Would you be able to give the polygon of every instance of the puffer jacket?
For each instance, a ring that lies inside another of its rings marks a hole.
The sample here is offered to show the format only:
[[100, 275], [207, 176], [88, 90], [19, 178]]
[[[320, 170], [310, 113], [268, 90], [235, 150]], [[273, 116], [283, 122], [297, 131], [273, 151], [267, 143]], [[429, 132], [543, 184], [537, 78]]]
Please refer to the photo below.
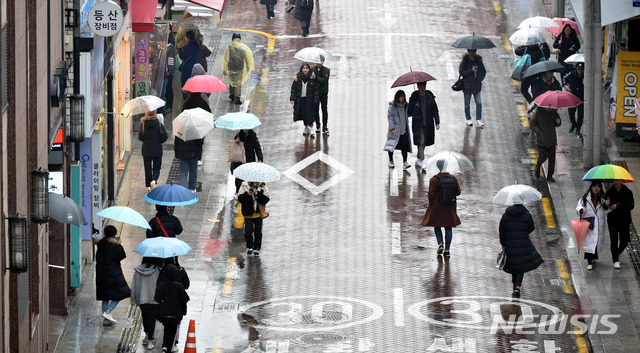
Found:
[[526, 208], [522, 205], [514, 205], [507, 208], [501, 219], [499, 226], [499, 231], [500, 243], [505, 249], [507, 257], [506, 264], [503, 270], [508, 273], [523, 273], [531, 271], [539, 267], [544, 261], [539, 254], [530, 240], [529, 235], [535, 228], [532, 216]]

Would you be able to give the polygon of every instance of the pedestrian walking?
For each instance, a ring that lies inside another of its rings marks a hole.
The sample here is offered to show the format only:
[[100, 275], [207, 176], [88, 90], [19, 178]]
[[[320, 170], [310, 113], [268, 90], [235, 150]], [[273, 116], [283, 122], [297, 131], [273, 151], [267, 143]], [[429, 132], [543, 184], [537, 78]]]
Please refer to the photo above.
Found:
[[512, 275], [513, 295], [519, 296], [523, 279], [525, 273], [533, 270], [539, 267], [544, 261], [538, 253], [530, 239], [529, 234], [535, 230], [534, 222], [532, 216], [525, 206], [521, 204], [514, 204], [506, 209], [499, 223], [499, 237], [502, 248], [506, 253], [506, 263], [503, 270]]
[[538, 74], [535, 82], [531, 84], [532, 98], [534, 99], [540, 95], [548, 91], [559, 91], [563, 89], [560, 83], [555, 77], [553, 71], [547, 71], [539, 75]]
[[104, 228], [103, 234], [103, 238], [98, 241], [96, 253], [96, 299], [102, 301], [102, 316], [105, 320], [105, 324], [114, 324], [117, 322], [113, 317], [112, 312], [120, 301], [131, 296], [131, 291], [123, 274], [120, 262], [126, 258], [126, 253], [119, 240], [116, 236], [118, 231], [114, 226], [109, 225]]
[[[184, 141], [176, 136], [174, 140], [174, 147], [175, 157], [180, 160], [181, 174], [181, 185], [188, 188], [195, 193], [196, 191], [198, 162], [201, 160], [204, 140], [203, 138], [194, 140]], [[182, 110], [197, 108], [201, 108], [208, 112], [211, 112], [208, 102], [203, 98], [203, 94], [199, 92], [189, 92], [187, 99], [183, 102]], [[196, 67], [201, 65], [195, 64]]]
[[[319, 86], [317, 81], [311, 77], [311, 70], [309, 64], [303, 63], [292, 84], [290, 95], [290, 101], [294, 108], [294, 122], [302, 120], [305, 127], [303, 135], [307, 136], [311, 134], [311, 130], [318, 114]], [[315, 138], [315, 135], [310, 136]]]
[[[195, 32], [190, 30], [185, 33], [185, 38], [177, 44], [178, 54], [182, 62], [179, 68], [181, 72], [181, 87], [183, 87], [187, 80], [191, 77], [191, 73], [194, 65], [198, 62], [200, 54], [199, 53], [200, 49]], [[187, 93], [183, 90], [183, 98], [186, 98]]]
[[149, 220], [150, 229], [146, 229], [146, 238], [165, 237], [170, 237], [174, 238], [182, 233], [183, 227], [179, 219], [175, 216], [169, 213], [167, 206], [155, 204], [156, 212], [157, 210], [155, 217]]
[[136, 305], [140, 307], [145, 337], [142, 342], [150, 351], [155, 348], [154, 338], [155, 326], [157, 317], [158, 303], [154, 301], [154, 297], [159, 276], [160, 270], [159, 266], [146, 260], [152, 258], [143, 258], [142, 263], [135, 268], [131, 289], [131, 305]]
[[260, 0], [260, 4], [262, 4], [266, 6], [267, 18], [268, 19], [275, 17], [274, 8], [277, 3], [277, 0]]
[[[584, 100], [584, 63], [578, 63], [575, 68], [565, 75], [563, 79], [564, 88], [575, 95], [582, 100]], [[580, 131], [584, 118], [584, 104], [582, 103], [576, 107], [568, 108], [569, 117], [571, 125], [569, 133], [575, 132], [576, 137], [582, 138]], [[576, 111], [577, 113], [577, 121], [576, 118]]]
[[310, 22], [314, 7], [314, 0], [296, 0], [295, 12], [294, 17], [300, 21], [302, 30], [302, 37], [308, 36], [309, 32]]
[[[535, 44], [527, 46], [521, 46], [515, 49], [515, 55], [520, 56], [527, 54], [529, 54], [531, 58], [531, 66], [541, 61], [545, 61], [549, 60], [550, 56], [550, 50], [547, 43], [543, 42], [544, 43]], [[530, 105], [534, 99], [529, 93], [529, 88], [536, 80], [536, 76], [530, 76], [522, 80], [520, 88], [521, 93]]]
[[479, 128], [484, 126], [482, 119], [482, 101], [481, 96], [482, 82], [486, 75], [486, 70], [482, 60], [482, 56], [476, 54], [477, 49], [468, 49], [466, 54], [463, 55], [462, 60], [459, 66], [459, 74], [463, 77], [464, 85], [463, 91], [464, 95], [465, 113], [467, 126], [472, 126], [473, 124], [470, 109], [471, 96], [473, 95], [476, 109], [476, 121]]
[[[256, 133], [251, 129], [245, 129], [240, 131], [235, 135], [234, 139], [243, 143], [245, 154], [245, 159], [246, 163], [256, 162], [263, 163], [263, 155], [260, 143]], [[235, 177], [235, 184], [236, 188], [235, 192], [237, 197], [239, 190], [243, 180]], [[238, 167], [244, 163], [238, 162], [231, 162], [230, 166], [230, 170], [232, 174], [234, 170]]]
[[[324, 66], [325, 57], [320, 54], [320, 62], [315, 65], [311, 70], [311, 77], [317, 81], [318, 85], [318, 107], [315, 109], [321, 108], [322, 116], [322, 134], [329, 135], [328, 125], [328, 108], [327, 110], [330, 70], [330, 69]], [[321, 133], [320, 117], [319, 113], [316, 113], [316, 133]]]
[[164, 275], [158, 283], [154, 297], [154, 300], [159, 303], [158, 312], [158, 320], [163, 324], [164, 330], [162, 346], [162, 352], [176, 352], [173, 350], [176, 346], [176, 337], [178, 337], [178, 327], [183, 318], [187, 313], [187, 303], [190, 299], [182, 283], [177, 280], [179, 272], [178, 267], [169, 263], [163, 271]]
[[556, 127], [561, 126], [561, 119], [556, 109], [537, 107], [530, 120], [530, 128], [536, 135], [536, 143], [538, 150], [538, 158], [535, 167], [535, 176], [538, 180], [541, 174], [540, 170], [543, 163], [548, 159], [548, 167], [546, 175], [549, 182], [555, 182], [553, 176], [555, 168], [555, 159], [557, 140]]
[[174, 45], [175, 37], [172, 31], [169, 34], [166, 52], [165, 70], [163, 82], [162, 93], [160, 98], [166, 102], [164, 106], [160, 108], [158, 112], [164, 115], [168, 113], [172, 112], [173, 102], [173, 80], [175, 68], [175, 59], [176, 51]]
[[388, 122], [389, 126], [387, 136], [387, 141], [383, 149], [388, 152], [389, 162], [389, 168], [395, 168], [393, 157], [394, 150], [400, 149], [403, 161], [403, 169], [409, 169], [410, 165], [407, 160], [408, 153], [412, 152], [411, 140], [408, 116], [408, 105], [406, 101], [406, 96], [404, 90], [398, 90], [395, 95], [393, 101], [389, 103], [388, 112]]
[[416, 163], [422, 170], [422, 172], [426, 172], [425, 156], [424, 151], [426, 146], [432, 146], [435, 142], [435, 130], [439, 129], [440, 125], [439, 110], [435, 99], [435, 95], [430, 91], [426, 89], [426, 82], [420, 82], [416, 85], [418, 89], [411, 94], [408, 106], [408, 113], [412, 118], [412, 123], [413, 141], [417, 148], [417, 159]]
[[624, 251], [630, 240], [631, 211], [634, 209], [634, 199], [633, 194], [629, 188], [623, 184], [622, 180], [617, 179], [613, 181], [613, 185], [608, 189], [605, 195], [606, 203], [610, 208], [611, 212], [607, 216], [607, 220], [611, 243], [610, 248], [612, 256], [612, 260], [616, 269], [620, 269], [619, 255]]
[[582, 246], [584, 253], [584, 258], [588, 261], [587, 270], [592, 270], [593, 265], [598, 258], [599, 251], [604, 247], [605, 237], [605, 214], [610, 212], [609, 206], [605, 201], [605, 194], [602, 186], [602, 182], [598, 180], [593, 180], [584, 195], [578, 201], [576, 208], [576, 212], [582, 219], [586, 219], [590, 224], [587, 230]]
[[236, 104], [242, 104], [240, 98], [242, 94], [242, 84], [247, 81], [249, 77], [249, 73], [255, 69], [253, 54], [249, 47], [242, 43], [240, 33], [233, 33], [232, 38], [232, 42], [226, 47], [222, 60], [221, 69], [226, 80], [229, 85], [230, 100]]
[[557, 57], [558, 61], [563, 67], [562, 73], [561, 74], [563, 77], [569, 72], [570, 68], [565, 62], [566, 58], [578, 52], [581, 46], [579, 39], [578, 39], [576, 30], [569, 25], [570, 24], [565, 24], [562, 31], [555, 39], [552, 47], [558, 49], [558, 53]]
[[[210, 112], [209, 97], [209, 93], [200, 92], [200, 96], [202, 97], [202, 100], [198, 99], [195, 97], [187, 97], [187, 101], [183, 102], [183, 111], [186, 109], [190, 109], [199, 107], [205, 110]], [[200, 75], [206, 75], [206, 69], [199, 63], [193, 66], [191, 78]], [[197, 163], [198, 166], [202, 166], [204, 161], [200, 158]], [[202, 138], [203, 142], [204, 144], [204, 138]], [[196, 91], [192, 93], [197, 93]]]
[[[441, 159], [435, 163], [440, 172], [432, 177], [429, 182], [428, 195], [428, 206], [421, 223], [424, 226], [433, 226], [438, 244], [437, 254], [442, 255], [446, 257], [450, 257], [450, 248], [452, 241], [452, 229], [461, 223], [456, 211], [457, 206], [455, 200], [461, 193], [460, 185], [458, 179], [450, 174], [447, 169], [447, 162]], [[445, 236], [443, 240], [442, 230], [443, 226], [445, 230]]]
[[241, 186], [239, 192], [238, 201], [241, 205], [241, 211], [244, 218], [244, 233], [247, 251], [247, 256], [253, 256], [258, 257], [260, 253], [262, 241], [262, 235], [263, 221], [259, 207], [264, 207], [270, 200], [269, 190], [265, 183], [251, 182], [244, 181]]
[[157, 185], [157, 181], [159, 177], [162, 164], [163, 149], [162, 145], [168, 138], [166, 130], [164, 126], [159, 120], [155, 110], [153, 111], [147, 111], [141, 121], [141, 126], [138, 134], [138, 138], [142, 143], [141, 151], [143, 158], [145, 177], [145, 185], [148, 191], [152, 189]]
[[[199, 51], [198, 63], [201, 65], [204, 70], [205, 74], [208, 71], [208, 67], [207, 58], [212, 55], [212, 53], [210, 49], [204, 44], [204, 38], [202, 34], [198, 34], [197, 38], [200, 50]], [[193, 73], [192, 76], [193, 78]]]

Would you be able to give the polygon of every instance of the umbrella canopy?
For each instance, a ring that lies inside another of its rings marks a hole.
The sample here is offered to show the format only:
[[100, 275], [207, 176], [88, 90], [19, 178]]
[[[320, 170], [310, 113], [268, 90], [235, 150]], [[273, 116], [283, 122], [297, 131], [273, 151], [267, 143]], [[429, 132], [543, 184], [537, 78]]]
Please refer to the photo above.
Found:
[[555, 109], [566, 108], [570, 108], [575, 107], [583, 103], [579, 98], [572, 93], [567, 91], [548, 91], [535, 98], [533, 102], [540, 107], [552, 108]]
[[555, 37], [556, 37], [561, 33], [567, 23], [568, 24], [576, 31], [576, 34], [580, 34], [580, 31], [578, 26], [576, 22], [568, 18], [553, 18], [553, 19], [558, 25], [559, 26], [555, 26], [545, 27], [546, 30]]
[[294, 54], [294, 58], [300, 60], [304, 62], [315, 63], [321, 63], [325, 60], [321, 60], [321, 55], [326, 59], [330, 58], [331, 55], [325, 50], [317, 47], [307, 47], [300, 50]]
[[629, 172], [624, 168], [620, 166], [610, 164], [606, 164], [593, 167], [584, 175], [582, 179], [583, 181], [602, 180], [611, 181], [619, 179], [626, 183], [635, 181]]
[[152, 111], [162, 107], [166, 104], [165, 101], [156, 96], [150, 95], [146, 95], [132, 99], [125, 104], [121, 110], [121, 114], [126, 115], [134, 115], [146, 113], [148, 111]]
[[541, 200], [542, 194], [536, 189], [530, 186], [526, 185], [518, 184], [513, 184], [515, 185], [510, 185], [503, 188], [494, 196], [492, 203], [504, 205], [527, 204], [535, 202]]
[[584, 53], [575, 53], [565, 59], [565, 63], [572, 64], [580, 63], [584, 63]]
[[239, 179], [252, 182], [270, 182], [279, 180], [281, 173], [273, 167], [263, 163], [251, 162], [243, 164], [236, 168], [233, 172], [233, 176]]
[[492, 41], [485, 37], [481, 36], [476, 36], [474, 33], [472, 36], [468, 36], [460, 38], [453, 43], [452, 47], [458, 48], [473, 49], [488, 49], [496, 47]]
[[525, 72], [523, 78], [534, 76], [541, 73], [549, 71], [559, 72], [563, 69], [562, 65], [554, 61], [542, 61], [528, 67]]
[[127, 206], [112, 206], [99, 211], [96, 215], [113, 220], [124, 223], [148, 229], [151, 229], [147, 221], [141, 214]]
[[59, 222], [72, 224], [80, 226], [85, 222], [85, 218], [81, 208], [74, 200], [61, 194], [49, 192], [49, 216]]
[[200, 139], [202, 138], [214, 128], [213, 121], [213, 115], [201, 108], [194, 108], [192, 109], [186, 109], [173, 120], [173, 135], [185, 141]]
[[572, 226], [575, 236], [578, 247], [579, 248], [580, 248], [582, 244], [588, 230], [590, 224], [588, 220], [582, 219], [575, 219], [571, 221]]
[[510, 42], [514, 45], [525, 46], [538, 44], [547, 42], [552, 40], [551, 36], [549, 32], [542, 28], [534, 27], [520, 28], [509, 37]]
[[156, 237], [154, 238], [149, 238], [142, 241], [133, 251], [145, 257], [166, 258], [185, 255], [193, 249], [185, 242], [179, 239], [170, 237]]
[[260, 121], [254, 114], [242, 112], [234, 112], [232, 113], [228, 113], [222, 116], [215, 120], [215, 127], [230, 130], [235, 130], [252, 129], [256, 127], [262, 125]]
[[149, 202], [155, 204], [169, 206], [182, 206], [197, 203], [199, 200], [193, 192], [187, 188], [176, 184], [171, 183], [162, 185], [156, 187], [146, 194], [144, 198]]
[[427, 73], [419, 71], [411, 71], [400, 76], [392, 85], [391, 88], [413, 84], [434, 80], [436, 80], [434, 77]]
[[437, 173], [441, 170], [436, 166], [437, 161], [441, 159], [445, 161], [445, 165], [441, 172], [448, 172], [452, 174], [459, 174], [473, 169], [473, 165], [471, 161], [463, 154], [451, 151], [446, 151], [444, 152], [440, 152], [436, 154], [427, 160], [426, 168]]
[[531, 17], [524, 20], [518, 25], [518, 29], [534, 27], [537, 28], [550, 28], [559, 27], [559, 24], [557, 22], [550, 18], [542, 16], [534, 16], [536, 17]]
[[211, 93], [224, 91], [227, 89], [227, 85], [219, 78], [215, 76], [209, 75], [198, 75], [188, 79], [182, 89], [186, 91], [193, 92]]

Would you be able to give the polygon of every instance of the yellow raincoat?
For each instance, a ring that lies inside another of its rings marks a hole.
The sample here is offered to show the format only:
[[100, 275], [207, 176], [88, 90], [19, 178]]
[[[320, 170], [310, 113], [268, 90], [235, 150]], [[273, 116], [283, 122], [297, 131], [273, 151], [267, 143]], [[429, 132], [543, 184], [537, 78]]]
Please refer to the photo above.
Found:
[[221, 69], [226, 80], [230, 86], [238, 87], [248, 80], [250, 71], [255, 70], [253, 55], [249, 47], [242, 43], [241, 39], [236, 38], [226, 47], [222, 61]]

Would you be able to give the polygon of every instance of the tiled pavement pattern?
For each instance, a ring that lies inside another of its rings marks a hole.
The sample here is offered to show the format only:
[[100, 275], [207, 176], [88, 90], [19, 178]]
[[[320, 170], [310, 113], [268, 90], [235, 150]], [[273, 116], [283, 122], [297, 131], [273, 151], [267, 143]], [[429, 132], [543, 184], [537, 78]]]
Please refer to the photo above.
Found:
[[[564, 125], [559, 131], [560, 139], [557, 183], [549, 186], [532, 178], [532, 135], [521, 123], [516, 102], [523, 100], [507, 76], [512, 56], [502, 47], [482, 52], [488, 73], [483, 90], [485, 129], [464, 126], [462, 95], [451, 91], [461, 51], [449, 47], [454, 40], [473, 31], [500, 44], [504, 23], [496, 23], [493, 2], [440, 1], [440, 6], [408, 7], [409, 1], [387, 5], [382, 1], [322, 3], [315, 10], [309, 38], [299, 38], [299, 24], [278, 5], [275, 19], [269, 22], [257, 1], [230, 2], [219, 28], [247, 28], [276, 34], [276, 53], [264, 56], [266, 39], [258, 34], [242, 32], [243, 40], [256, 52], [256, 71], [251, 77], [243, 107], [230, 104], [226, 93], [213, 94], [210, 101], [216, 116], [247, 107], [264, 122], [257, 130], [267, 162], [283, 171], [319, 151], [339, 161], [355, 173], [317, 196], [287, 177], [269, 185], [272, 195], [261, 258], [245, 258], [242, 231], [234, 228], [236, 217], [227, 160], [226, 143], [234, 133], [217, 129], [206, 138], [204, 164], [199, 170], [200, 203], [174, 210], [185, 226], [184, 238], [195, 250], [180, 260], [191, 276], [189, 315], [184, 319], [180, 337], [182, 351], [189, 319], [196, 319], [198, 352], [581, 352], [586, 350], [620, 352], [638, 347], [635, 310], [639, 287], [625, 254], [621, 271], [615, 272], [604, 257], [593, 272], [582, 271], [582, 254], [571, 248], [569, 220], [573, 218], [575, 203], [585, 187], [581, 180], [579, 141], [567, 135]], [[394, 91], [387, 89], [396, 77], [410, 69], [427, 71], [439, 79], [427, 85], [437, 96], [442, 121], [435, 146], [427, 148], [427, 154], [449, 149], [464, 153], [474, 161], [475, 171], [460, 176], [463, 192], [457, 205], [463, 224], [455, 229], [451, 259], [436, 258], [433, 231], [419, 226], [425, 207], [429, 175], [418, 174], [416, 169], [388, 171], [382, 147], [386, 133], [386, 105]], [[489, 203], [493, 194], [513, 181], [534, 185], [552, 200], [555, 213], [548, 219], [541, 204], [530, 205], [537, 227], [531, 238], [546, 261], [541, 268], [526, 275], [521, 300], [512, 300], [510, 277], [493, 266], [498, 249], [497, 226], [504, 208]], [[103, 327], [94, 292], [93, 265], [86, 265], [83, 284], [77, 291], [55, 352], [83, 352], [144, 351], [135, 335], [140, 330], [126, 300], [115, 309], [116, 327]], [[292, 124], [288, 98], [291, 79], [301, 63], [291, 59], [296, 51], [311, 44], [329, 49], [337, 60], [326, 63], [332, 70], [329, 106], [331, 137], [304, 138], [299, 124]], [[618, 335], [569, 335], [572, 326], [558, 334], [522, 333], [490, 333], [492, 313], [521, 315], [527, 313], [549, 315], [557, 309], [566, 314], [621, 314]], [[141, 156], [134, 152], [127, 165], [117, 203], [131, 206], [151, 219], [154, 207], [145, 202]], [[144, 230], [124, 225], [120, 231], [128, 256], [122, 263], [129, 280], [141, 258], [131, 250], [144, 238]], [[317, 185], [339, 173], [319, 160], [299, 173]], [[161, 181], [171, 173], [173, 139], [166, 142]], [[219, 76], [220, 49], [210, 62], [210, 73]], [[230, 40], [231, 30], [211, 30], [218, 37], [223, 45]], [[627, 161], [633, 175], [640, 175], [638, 164]], [[161, 338], [161, 324], [155, 334]]]

